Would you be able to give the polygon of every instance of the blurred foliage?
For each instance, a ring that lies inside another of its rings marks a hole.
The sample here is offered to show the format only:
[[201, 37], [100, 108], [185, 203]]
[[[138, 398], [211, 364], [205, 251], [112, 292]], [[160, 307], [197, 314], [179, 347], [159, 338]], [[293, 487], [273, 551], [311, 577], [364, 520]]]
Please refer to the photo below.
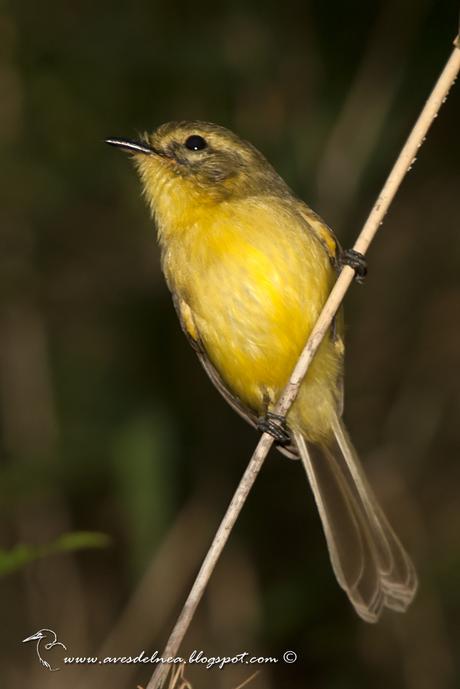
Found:
[[[219, 399], [181, 333], [159, 267], [153, 227], [130, 162], [101, 143], [109, 135], [132, 135], [172, 119], [200, 118], [225, 124], [262, 150], [296, 192], [333, 226], [344, 246], [351, 244], [427, 94], [449, 54], [458, 25], [458, 7], [449, 0], [308, 1], [238, 0], [230, 3], [142, 0], [2, 1], [0, 13], [0, 546], [8, 554], [25, 543], [32, 553], [76, 530], [109, 534], [113, 547], [40, 558], [1, 580], [0, 687], [11, 687], [129, 687], [146, 684], [150, 667], [91, 667], [46, 674], [22, 639], [41, 627], [53, 628], [72, 654], [131, 654], [160, 648], [258, 437]], [[266, 666], [250, 685], [254, 689], [279, 687], [437, 689], [459, 686], [460, 600], [459, 416], [460, 412], [460, 237], [458, 216], [460, 89], [455, 86], [370, 252], [368, 282], [347, 295], [347, 423], [379, 496], [418, 565], [421, 583], [417, 601], [405, 617], [389, 614], [374, 628], [359, 622], [333, 578], [318, 518], [301, 467], [273, 452], [254, 488], [185, 642], [183, 654], [195, 648], [223, 656], [243, 651], [280, 657], [289, 647], [299, 655], [297, 663]], [[218, 673], [190, 667], [186, 673], [196, 689], [231, 689], [251, 674], [244, 665]]]
[[38, 546], [32, 546], [21, 544], [8, 551], [0, 550], [0, 575], [8, 574], [15, 571], [36, 560], [50, 555], [90, 548], [103, 548], [109, 546], [110, 540], [105, 534], [86, 532], [73, 532], [62, 535], [50, 543]]

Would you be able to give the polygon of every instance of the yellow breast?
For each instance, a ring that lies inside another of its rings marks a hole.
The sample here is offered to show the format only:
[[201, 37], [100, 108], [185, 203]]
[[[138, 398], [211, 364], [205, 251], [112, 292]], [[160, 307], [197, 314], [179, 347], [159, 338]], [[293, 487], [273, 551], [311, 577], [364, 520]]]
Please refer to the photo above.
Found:
[[[190, 335], [198, 335], [209, 357], [229, 389], [251, 408], [262, 414], [267, 402], [274, 403], [286, 382], [316, 320], [333, 283], [334, 275], [328, 255], [314, 233], [281, 205], [249, 199], [235, 204], [222, 202], [214, 213], [212, 206], [196, 209], [183, 231], [172, 233], [164, 244], [163, 261], [165, 273], [172, 292], [185, 301], [190, 310]], [[337, 377], [338, 356], [332, 344], [324, 343], [309, 374], [310, 392], [319, 387], [326, 388]]]

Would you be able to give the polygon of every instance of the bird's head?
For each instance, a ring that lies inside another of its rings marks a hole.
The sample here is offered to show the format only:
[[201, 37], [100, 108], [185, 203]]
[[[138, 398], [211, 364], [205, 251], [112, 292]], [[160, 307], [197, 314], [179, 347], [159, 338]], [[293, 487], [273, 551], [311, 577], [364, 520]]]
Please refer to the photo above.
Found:
[[193, 208], [210, 206], [221, 201], [239, 199], [250, 195], [287, 193], [287, 186], [260, 152], [253, 146], [222, 126], [198, 121], [183, 121], [164, 124], [150, 134], [145, 134], [136, 141], [117, 138], [107, 139], [107, 143], [123, 149], [132, 155], [139, 171], [148, 203], [160, 225], [175, 219], [177, 213], [183, 221], [189, 212], [193, 217]]

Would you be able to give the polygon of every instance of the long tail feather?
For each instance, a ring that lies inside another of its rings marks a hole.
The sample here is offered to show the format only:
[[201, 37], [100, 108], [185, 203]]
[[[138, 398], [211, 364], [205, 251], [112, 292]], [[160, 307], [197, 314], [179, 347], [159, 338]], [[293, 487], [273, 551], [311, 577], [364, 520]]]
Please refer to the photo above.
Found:
[[358, 615], [368, 622], [376, 622], [385, 606], [403, 613], [414, 598], [417, 587], [417, 577], [412, 563], [385, 516], [365, 476], [354, 448], [340, 418], [336, 417], [333, 424], [335, 442], [333, 447], [325, 446], [309, 446], [300, 432], [294, 432], [294, 439], [311, 485], [322, 523], [334, 572], [340, 585], [346, 592]]

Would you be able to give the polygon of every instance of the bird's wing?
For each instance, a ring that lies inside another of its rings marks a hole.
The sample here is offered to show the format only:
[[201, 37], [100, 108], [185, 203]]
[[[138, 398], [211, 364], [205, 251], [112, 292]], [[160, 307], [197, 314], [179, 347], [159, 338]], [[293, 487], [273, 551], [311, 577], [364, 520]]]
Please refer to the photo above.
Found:
[[299, 214], [306, 223], [311, 231], [316, 235], [325, 249], [333, 265], [338, 272], [339, 269], [338, 258], [342, 250], [338, 241], [334, 233], [329, 227], [309, 206], [299, 199], [296, 199], [296, 209]]
[[[327, 253], [332, 264], [337, 273], [340, 273], [339, 257], [342, 252], [342, 248], [334, 233], [324, 221], [306, 204], [302, 200], [297, 199], [296, 209], [307, 225], [309, 230], [313, 232], [319, 240]], [[338, 412], [340, 417], [343, 411], [344, 401], [343, 367], [344, 347], [344, 334], [343, 311], [341, 308], [334, 317], [332, 321], [330, 333], [331, 338], [338, 353], [342, 359], [342, 363], [340, 367], [341, 372], [337, 380], [338, 396]]]
[[195, 351], [201, 363], [212, 382], [230, 406], [242, 417], [254, 427], [257, 427], [257, 421], [258, 417], [255, 412], [242, 403], [240, 399], [229, 390], [219, 373], [212, 363], [209, 358], [194, 321], [192, 312], [187, 302], [173, 293], [173, 301], [182, 329], [191, 345]]

